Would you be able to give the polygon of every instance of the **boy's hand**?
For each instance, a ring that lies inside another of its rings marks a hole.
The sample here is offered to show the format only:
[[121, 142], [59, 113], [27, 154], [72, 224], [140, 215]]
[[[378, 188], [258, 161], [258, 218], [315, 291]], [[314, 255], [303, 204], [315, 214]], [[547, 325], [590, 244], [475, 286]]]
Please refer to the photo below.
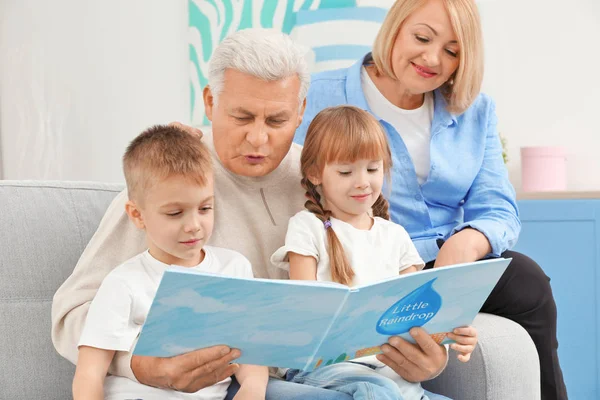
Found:
[[455, 330], [451, 333], [446, 335], [457, 343], [451, 343], [450, 348], [459, 353], [457, 356], [458, 360], [462, 362], [469, 362], [471, 354], [474, 350], [477, 344], [477, 331], [475, 327], [470, 326], [453, 329]]

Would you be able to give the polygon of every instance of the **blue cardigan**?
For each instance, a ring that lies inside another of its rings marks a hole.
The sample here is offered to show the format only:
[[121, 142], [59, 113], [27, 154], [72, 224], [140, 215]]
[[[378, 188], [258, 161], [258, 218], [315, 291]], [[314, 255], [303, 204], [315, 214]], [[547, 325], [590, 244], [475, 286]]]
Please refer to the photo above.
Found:
[[[422, 258], [427, 262], [436, 258], [438, 252], [437, 239], [446, 239], [454, 233], [466, 227], [471, 227], [483, 233], [489, 239], [493, 255], [498, 256], [516, 243], [521, 228], [514, 189], [509, 181], [507, 171], [502, 158], [502, 147], [496, 127], [497, 121], [494, 102], [486, 95], [480, 94], [468, 110], [460, 115], [453, 115], [446, 110], [447, 103], [439, 91], [434, 91], [434, 112], [431, 131], [430, 154], [431, 165], [427, 181], [420, 185], [410, 156], [398, 132], [384, 120], [379, 120], [386, 130], [393, 156], [392, 181], [391, 188], [383, 188], [389, 200], [391, 219], [404, 226], [411, 236]], [[303, 122], [295, 133], [294, 142], [303, 144], [308, 126], [316, 114], [324, 108], [344, 104], [350, 104], [371, 112], [366, 102], [361, 85], [362, 59], [349, 68], [323, 72], [312, 76]]]

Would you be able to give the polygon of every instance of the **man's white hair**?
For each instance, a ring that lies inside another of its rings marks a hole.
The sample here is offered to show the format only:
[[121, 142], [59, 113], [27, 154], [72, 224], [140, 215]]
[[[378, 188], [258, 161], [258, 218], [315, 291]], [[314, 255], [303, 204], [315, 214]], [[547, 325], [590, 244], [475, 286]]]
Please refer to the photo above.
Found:
[[304, 102], [310, 83], [310, 76], [302, 48], [293, 42], [289, 36], [273, 29], [250, 28], [238, 31], [226, 37], [216, 48], [209, 63], [208, 82], [215, 101], [223, 88], [225, 71], [230, 68], [253, 76], [266, 81], [277, 81], [297, 74], [300, 81], [299, 102]]

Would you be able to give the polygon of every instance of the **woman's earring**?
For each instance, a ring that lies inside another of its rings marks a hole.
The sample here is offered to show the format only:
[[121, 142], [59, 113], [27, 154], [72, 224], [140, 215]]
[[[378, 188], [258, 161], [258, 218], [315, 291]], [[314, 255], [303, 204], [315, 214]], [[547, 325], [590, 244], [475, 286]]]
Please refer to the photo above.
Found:
[[447, 82], [449, 86], [453, 86], [454, 84], [454, 78], [450, 78]]

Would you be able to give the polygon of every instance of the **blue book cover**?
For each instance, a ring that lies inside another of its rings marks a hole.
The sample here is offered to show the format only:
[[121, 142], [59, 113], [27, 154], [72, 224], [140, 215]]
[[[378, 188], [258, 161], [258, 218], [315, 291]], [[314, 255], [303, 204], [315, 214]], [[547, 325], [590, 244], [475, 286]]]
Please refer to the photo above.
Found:
[[396, 277], [370, 285], [354, 287], [325, 282], [236, 278], [195, 272], [181, 267], [173, 267], [165, 271], [134, 351], [136, 355], [169, 357], [206, 347], [223, 344], [240, 349], [242, 355], [236, 362], [241, 363], [311, 370], [320, 366], [380, 353], [380, 346], [392, 336], [399, 336], [414, 343], [408, 332], [413, 327], [422, 327], [440, 344], [451, 342], [445, 335], [456, 327], [470, 325], [511, 260], [499, 258], [427, 270]]

